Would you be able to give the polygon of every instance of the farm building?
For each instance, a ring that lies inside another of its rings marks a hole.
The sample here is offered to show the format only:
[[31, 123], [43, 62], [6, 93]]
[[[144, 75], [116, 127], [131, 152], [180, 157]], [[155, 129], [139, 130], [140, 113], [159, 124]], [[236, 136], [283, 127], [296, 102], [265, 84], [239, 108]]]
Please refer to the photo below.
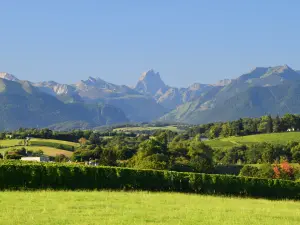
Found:
[[50, 159], [46, 156], [42, 156], [38, 157], [21, 157], [21, 160], [24, 161], [31, 161], [44, 162], [48, 162], [49, 160]]

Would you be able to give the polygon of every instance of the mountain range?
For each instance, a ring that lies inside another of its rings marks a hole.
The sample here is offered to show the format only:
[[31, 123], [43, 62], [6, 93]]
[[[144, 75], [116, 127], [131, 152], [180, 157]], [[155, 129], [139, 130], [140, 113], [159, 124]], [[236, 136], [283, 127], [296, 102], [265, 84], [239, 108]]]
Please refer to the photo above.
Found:
[[248, 73], [242, 75], [235, 79], [225, 79], [213, 84], [207, 84], [195, 83], [185, 88], [171, 87], [164, 83], [159, 73], [152, 70], [143, 73], [134, 87], [129, 87], [125, 85], [118, 85], [107, 82], [99, 78], [89, 77], [74, 84], [61, 84], [54, 81], [46, 81], [37, 83], [21, 80], [9, 73], [0, 73], [0, 129], [16, 129], [20, 127], [49, 127], [62, 129], [85, 128], [90, 128], [118, 123], [160, 121], [189, 123], [194, 124], [237, 119], [243, 117], [255, 117], [267, 114], [275, 115], [279, 114], [300, 112], [300, 73], [286, 65], [273, 67], [256, 67]]

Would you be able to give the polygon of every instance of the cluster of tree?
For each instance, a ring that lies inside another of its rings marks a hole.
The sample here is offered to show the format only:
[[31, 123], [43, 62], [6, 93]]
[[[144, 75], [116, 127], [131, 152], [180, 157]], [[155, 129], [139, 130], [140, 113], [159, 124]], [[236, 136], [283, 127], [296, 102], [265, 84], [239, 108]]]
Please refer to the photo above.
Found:
[[296, 142], [290, 142], [284, 145], [267, 143], [259, 143], [246, 146], [246, 145], [235, 146], [231, 148], [227, 149], [214, 149], [214, 160], [216, 163], [228, 165], [237, 164], [250, 164], [273, 163], [277, 163], [283, 161], [293, 162], [296, 163], [300, 163], [300, 143]]
[[242, 176], [254, 177], [263, 178], [279, 179], [290, 180], [296, 180], [296, 181], [300, 180], [300, 168], [291, 166], [287, 161], [283, 161], [282, 163], [278, 164], [263, 164], [259, 166], [257, 166], [245, 165], [241, 170], [239, 175]]
[[141, 135], [135, 138], [127, 137], [97, 138], [91, 142], [91, 139], [74, 152], [72, 159], [73, 161], [82, 162], [90, 160], [95, 160], [102, 165], [113, 166], [117, 165], [143, 169], [167, 169], [179, 171], [212, 172], [213, 170], [213, 149], [200, 140], [199, 135], [190, 140], [186, 139], [184, 135], [178, 135], [171, 131], [157, 131], [153, 136]]
[[[58, 132], [47, 129], [20, 129], [14, 132], [0, 134], [0, 138], [6, 139], [8, 135], [12, 135], [12, 138], [21, 138], [32, 137], [54, 139], [79, 142], [81, 146], [75, 150], [71, 160], [77, 162], [95, 161], [101, 165], [112, 166], [122, 166], [143, 169], [163, 169], [190, 172], [202, 172], [209, 173], [214, 172], [214, 165], [221, 165], [270, 164], [284, 162], [282, 161], [300, 163], [300, 144], [296, 142], [290, 142], [284, 145], [280, 145], [267, 143], [260, 143], [249, 145], [241, 145], [226, 149], [213, 149], [202, 141], [201, 137], [205, 136], [211, 138], [262, 133], [281, 132], [289, 129], [300, 130], [300, 116], [288, 114], [281, 118], [279, 117], [264, 116], [256, 119], [247, 118], [229, 122], [208, 124], [196, 126], [183, 133], [178, 134], [169, 130], [156, 130], [151, 136], [147, 134], [120, 133], [116, 132], [97, 132], [89, 130], [85, 131], [77, 130], [66, 132]], [[18, 159], [22, 156], [29, 155], [26, 149], [17, 149], [6, 155], [6, 157]], [[68, 161], [69, 159], [62, 155], [55, 156], [55, 161], [60, 162]], [[277, 174], [283, 174], [279, 166]], [[265, 172], [257, 171], [257, 174], [266, 174]], [[275, 171], [272, 169], [274, 177]], [[277, 178], [282, 178], [278, 175]]]
[[178, 171], [213, 172], [215, 165], [240, 165], [249, 164], [278, 163], [284, 161], [300, 163], [300, 143], [296, 142], [290, 142], [284, 145], [267, 143], [260, 143], [249, 145], [240, 145], [227, 149], [213, 149], [202, 141], [199, 134], [191, 139], [187, 133], [180, 134], [170, 131], [164, 131], [160, 130], [155, 132], [153, 136], [144, 135], [140, 135], [136, 137], [125, 137], [117, 136], [109, 138], [104, 138], [94, 133], [89, 139], [80, 138], [81, 147], [74, 152], [72, 160], [77, 162], [96, 161], [101, 165], [114, 166], [123, 166], [144, 169], [166, 169]]
[[292, 131], [300, 130], [300, 115], [287, 114], [282, 117], [277, 116], [272, 118], [270, 115], [263, 116], [259, 118], [245, 118], [234, 121], [228, 122], [218, 122], [195, 126], [189, 129], [187, 133], [191, 136], [194, 136], [200, 134], [211, 139], [220, 137], [239, 136], [264, 133], [280, 132], [284, 132], [290, 129]]
[[[44, 155], [44, 152], [42, 150], [32, 151], [28, 150], [24, 147], [17, 149], [12, 149], [4, 153], [4, 159], [21, 159], [21, 157], [32, 156], [32, 157], [36, 157]], [[0, 158], [3, 158], [3, 154], [2, 157]]]
[[89, 139], [93, 136], [95, 135], [103, 137], [108, 136], [125, 136], [134, 137], [137, 135], [133, 133], [124, 133], [108, 131], [103, 132], [99, 132], [91, 130], [77, 130], [62, 132], [57, 131], [53, 131], [47, 128], [40, 129], [32, 128], [21, 128], [17, 130], [12, 132], [1, 132], [0, 135], [0, 139], [5, 139], [9, 137], [19, 139], [23, 139], [27, 137], [39, 138], [48, 139], [54, 139], [68, 141], [77, 142], [79, 138], [85, 137], [83, 138]]

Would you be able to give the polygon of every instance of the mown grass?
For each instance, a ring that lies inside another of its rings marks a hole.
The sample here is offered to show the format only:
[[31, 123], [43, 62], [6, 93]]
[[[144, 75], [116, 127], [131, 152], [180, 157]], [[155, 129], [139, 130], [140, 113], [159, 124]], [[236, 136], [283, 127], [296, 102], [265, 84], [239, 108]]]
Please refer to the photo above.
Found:
[[16, 147], [12, 147], [0, 149], [0, 153], [2, 153], [6, 151], [9, 151], [13, 149], [19, 149], [23, 147], [25, 147], [27, 150], [34, 151], [42, 150], [43, 151], [45, 155], [52, 156], [56, 156], [58, 154], [62, 154], [68, 157], [70, 157], [72, 156], [72, 152], [71, 151], [63, 150], [51, 147], [43, 146], [14, 146]]
[[59, 140], [53, 139], [44, 139], [34, 138], [30, 140], [30, 144], [33, 144], [37, 142], [40, 143], [53, 143], [58, 144], [71, 146], [75, 147], [79, 147], [79, 143], [72, 142]]
[[14, 224], [31, 225], [39, 224], [48, 225], [80, 225], [85, 224], [94, 225], [104, 224], [125, 225], [129, 224], [168, 225], [192, 225], [196, 224], [215, 225], [223, 224], [232, 225], [264, 224], [281, 225], [288, 225], [299, 224], [300, 218], [300, 202], [288, 201], [275, 201], [256, 199], [231, 198], [173, 193], [124, 192], [110, 192], [106, 191], [96, 192], [66, 192], [41, 191], [37, 192], [0, 192], [0, 224], [10, 225]]
[[229, 148], [239, 144], [245, 144], [247, 145], [257, 143], [266, 142], [276, 144], [285, 144], [289, 142], [289, 141], [293, 141], [300, 142], [300, 132], [287, 132], [283, 133], [277, 133], [263, 134], [251, 135], [238, 137], [218, 138], [220, 139], [208, 140], [204, 142], [214, 148]]
[[6, 140], [0, 140], [0, 146], [10, 147], [11, 146], [23, 145], [24, 144], [24, 140], [20, 139], [8, 139]]

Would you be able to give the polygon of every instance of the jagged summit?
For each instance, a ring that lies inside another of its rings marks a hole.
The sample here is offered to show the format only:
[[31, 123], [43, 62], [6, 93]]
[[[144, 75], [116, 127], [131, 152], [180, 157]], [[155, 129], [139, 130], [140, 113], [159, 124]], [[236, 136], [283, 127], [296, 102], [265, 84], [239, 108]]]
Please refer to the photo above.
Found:
[[140, 77], [138, 82], [136, 86], [135, 85], [135, 90], [136, 90], [142, 93], [146, 93], [148, 94], [155, 95], [158, 90], [163, 89], [161, 90], [168, 88], [162, 80], [159, 73], [154, 71], [155, 70], [151, 69], [149, 71], [142, 73], [141, 77]]
[[0, 72], [0, 78], [12, 81], [18, 81], [20, 80], [13, 75], [5, 72]]
[[155, 72], [154, 69], [151, 69], [147, 71], [142, 73], [141, 78], [140, 76], [139, 80], [150, 79], [152, 79], [149, 77], [151, 77], [155, 79], [161, 79], [159, 72]]

